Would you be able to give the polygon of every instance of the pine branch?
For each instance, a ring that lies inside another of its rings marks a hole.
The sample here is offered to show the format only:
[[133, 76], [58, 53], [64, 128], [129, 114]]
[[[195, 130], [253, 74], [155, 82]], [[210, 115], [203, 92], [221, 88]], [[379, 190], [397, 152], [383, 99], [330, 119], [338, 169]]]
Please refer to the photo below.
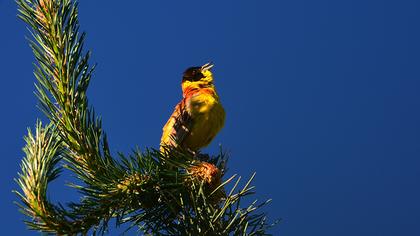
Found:
[[[116, 218], [118, 224], [131, 224], [131, 227], [139, 227], [145, 234], [163, 235], [264, 235], [270, 226], [266, 223], [265, 214], [255, 212], [268, 202], [259, 205], [255, 202], [245, 208], [240, 207], [241, 198], [253, 194], [253, 187], [249, 187], [253, 176], [241, 190], [237, 190], [240, 177], [227, 195], [224, 189], [235, 177], [221, 183], [226, 170], [226, 155], [222, 153], [205, 161], [199, 160], [188, 151], [170, 147], [164, 152], [152, 149], [145, 152], [135, 151], [128, 157], [120, 154], [118, 159], [114, 159], [110, 153], [106, 135], [102, 128], [101, 121], [90, 106], [86, 95], [94, 68], [89, 63], [90, 52], [85, 52], [83, 48], [85, 33], [79, 33], [77, 2], [69, 0], [16, 0], [19, 7], [19, 17], [30, 26], [33, 38], [30, 43], [37, 62], [34, 73], [37, 80], [36, 94], [41, 104], [40, 108], [52, 123], [44, 128], [37, 122], [35, 135], [29, 132], [26, 139], [27, 144], [24, 149], [26, 156], [22, 162], [22, 169], [17, 181], [23, 192], [17, 192], [22, 202], [21, 209], [27, 215], [33, 219], [26, 224], [32, 229], [71, 235], [93, 233], [106, 233], [110, 218]], [[84, 196], [80, 202], [72, 202], [64, 205], [53, 205], [46, 197], [48, 183], [58, 177], [61, 167], [56, 167], [59, 163], [73, 172], [82, 181], [81, 185], [71, 184]]]
[[29, 129], [28, 134], [25, 138], [26, 144], [24, 150], [26, 157], [22, 162], [21, 166], [22, 172], [19, 174], [19, 178], [16, 180], [23, 192], [16, 192], [24, 205], [20, 205], [22, 212], [33, 219], [33, 221], [26, 221], [27, 225], [32, 229], [41, 230], [45, 232], [67, 233], [78, 232], [82, 232], [83, 228], [80, 222], [75, 221], [71, 222], [66, 219], [70, 216], [65, 210], [60, 207], [56, 206], [49, 201], [46, 196], [48, 183], [58, 177], [61, 169], [56, 167], [57, 163], [66, 155], [67, 150], [61, 144], [61, 140], [57, 131], [51, 124], [43, 128], [41, 122], [37, 122], [34, 135]]
[[87, 179], [98, 175], [107, 177], [109, 169], [116, 165], [110, 156], [106, 136], [101, 127], [101, 120], [95, 116], [93, 109], [89, 109], [86, 93], [94, 70], [88, 63], [90, 52], [83, 53], [85, 33], [79, 33], [77, 3], [67, 0], [60, 1], [50, 0], [38, 0], [30, 2], [23, 0], [18, 0], [20, 16], [33, 30], [34, 41], [30, 41], [30, 45], [33, 50], [38, 63], [35, 70], [35, 75], [38, 81], [37, 90], [37, 95], [41, 103], [42, 109], [47, 116], [57, 127], [64, 142], [72, 150], [71, 157], [71, 163], [84, 171]]

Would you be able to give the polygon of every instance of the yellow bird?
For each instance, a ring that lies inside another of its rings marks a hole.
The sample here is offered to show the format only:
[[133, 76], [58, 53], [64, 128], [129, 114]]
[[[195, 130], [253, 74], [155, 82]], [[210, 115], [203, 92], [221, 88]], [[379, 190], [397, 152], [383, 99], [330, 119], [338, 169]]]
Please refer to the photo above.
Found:
[[177, 104], [173, 113], [163, 128], [163, 132], [160, 144], [162, 152], [166, 146], [171, 146], [175, 147], [180, 146], [195, 153], [199, 149], [208, 145], [224, 125], [225, 115], [225, 111], [221, 104], [213, 82], [213, 75], [210, 69], [214, 66], [210, 62], [200, 67], [191, 67], [186, 70], [183, 75], [182, 84], [183, 99]]

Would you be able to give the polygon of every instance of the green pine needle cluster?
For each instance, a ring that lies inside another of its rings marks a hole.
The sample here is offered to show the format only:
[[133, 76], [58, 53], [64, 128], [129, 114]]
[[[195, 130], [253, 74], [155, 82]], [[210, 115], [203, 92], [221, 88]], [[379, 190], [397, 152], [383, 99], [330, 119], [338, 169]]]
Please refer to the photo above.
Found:
[[[17, 180], [20, 190], [16, 192], [20, 199], [19, 205], [22, 212], [29, 217], [25, 222], [31, 229], [59, 235], [81, 235], [106, 233], [110, 219], [115, 219], [118, 226], [123, 225], [128, 229], [135, 227], [146, 235], [268, 235], [267, 230], [273, 225], [267, 223], [265, 214], [258, 210], [269, 201], [257, 205], [256, 201], [245, 207], [241, 206], [241, 199], [254, 193], [251, 184], [254, 174], [243, 187], [239, 187], [240, 177], [233, 176], [222, 182], [226, 169], [226, 155], [221, 151], [218, 155], [201, 160], [187, 151], [170, 147], [164, 152], [152, 149], [142, 152], [138, 150], [127, 156], [120, 154], [116, 158], [111, 155], [106, 135], [101, 126], [101, 120], [90, 106], [86, 95], [94, 67], [89, 65], [89, 53], [83, 50], [85, 33], [79, 33], [78, 4], [74, 0], [17, 0], [20, 18], [30, 26], [33, 39], [29, 41], [37, 62], [34, 73], [37, 80], [36, 94], [40, 102], [40, 108], [51, 121], [47, 126], [38, 121], [34, 131], [29, 130], [24, 151], [26, 155], [21, 164], [21, 171]], [[70, 185], [84, 195], [79, 202], [71, 202], [64, 204], [54, 204], [47, 197], [48, 184], [58, 177], [63, 167], [72, 171], [78, 177], [80, 183]]]

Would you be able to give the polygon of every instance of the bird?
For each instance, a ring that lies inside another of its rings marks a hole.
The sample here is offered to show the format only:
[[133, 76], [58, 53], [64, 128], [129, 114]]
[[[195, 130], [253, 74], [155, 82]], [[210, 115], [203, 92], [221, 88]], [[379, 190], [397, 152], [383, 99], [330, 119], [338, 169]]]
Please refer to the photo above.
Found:
[[202, 66], [189, 67], [183, 74], [181, 85], [183, 96], [182, 100], [176, 105], [172, 114], [164, 126], [160, 144], [160, 149], [162, 152], [169, 147], [180, 147], [195, 154], [202, 148], [208, 146], [220, 130], [223, 128], [225, 120], [225, 112], [215, 88], [213, 76], [211, 69], [214, 65], [213, 63], [207, 63]]

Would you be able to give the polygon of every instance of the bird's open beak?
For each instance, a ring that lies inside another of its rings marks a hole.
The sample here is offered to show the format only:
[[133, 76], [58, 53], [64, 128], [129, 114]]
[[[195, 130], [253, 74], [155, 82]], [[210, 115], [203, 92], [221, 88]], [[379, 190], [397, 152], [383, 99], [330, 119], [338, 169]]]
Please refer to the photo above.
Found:
[[214, 65], [214, 64], [210, 62], [205, 64], [201, 67], [201, 71], [203, 72], [211, 69]]

